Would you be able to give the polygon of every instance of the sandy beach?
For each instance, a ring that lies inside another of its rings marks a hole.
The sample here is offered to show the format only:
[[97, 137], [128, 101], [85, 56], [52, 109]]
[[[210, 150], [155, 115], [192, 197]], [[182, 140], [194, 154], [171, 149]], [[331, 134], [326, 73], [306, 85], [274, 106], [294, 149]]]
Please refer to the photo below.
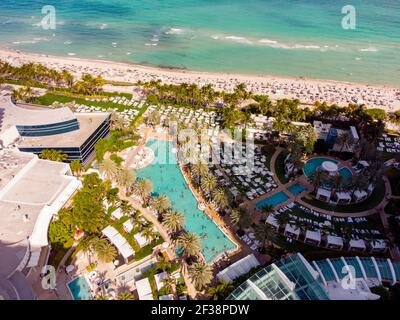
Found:
[[[384, 109], [388, 112], [397, 111], [400, 107], [400, 88], [378, 85], [361, 84], [333, 81], [299, 78], [287, 78], [264, 75], [236, 74], [191, 71], [179, 69], [168, 69], [144, 66], [140, 65], [99, 60], [90, 60], [73, 57], [61, 57], [1, 49], [0, 54], [0, 60], [6, 61], [16, 66], [30, 62], [39, 63], [58, 70], [65, 69], [78, 77], [84, 73], [103, 76], [106, 80], [133, 83], [139, 80], [144, 82], [158, 79], [165, 83], [171, 84], [188, 83], [194, 83], [198, 85], [212, 84], [216, 90], [230, 91], [238, 84], [243, 82], [252, 93], [267, 94], [271, 99], [288, 98], [298, 98], [302, 103], [311, 104], [317, 101], [325, 101], [343, 106], [354, 103], [364, 104], [371, 108], [376, 107]], [[123, 87], [124, 91], [132, 89], [128, 87]]]

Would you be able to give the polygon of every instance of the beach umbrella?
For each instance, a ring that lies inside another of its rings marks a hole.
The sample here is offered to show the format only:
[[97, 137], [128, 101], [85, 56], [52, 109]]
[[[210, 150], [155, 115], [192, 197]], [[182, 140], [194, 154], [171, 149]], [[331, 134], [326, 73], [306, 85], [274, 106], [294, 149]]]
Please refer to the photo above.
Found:
[[66, 272], [68, 273], [72, 272], [75, 268], [75, 266], [73, 265], [68, 265], [66, 268]]

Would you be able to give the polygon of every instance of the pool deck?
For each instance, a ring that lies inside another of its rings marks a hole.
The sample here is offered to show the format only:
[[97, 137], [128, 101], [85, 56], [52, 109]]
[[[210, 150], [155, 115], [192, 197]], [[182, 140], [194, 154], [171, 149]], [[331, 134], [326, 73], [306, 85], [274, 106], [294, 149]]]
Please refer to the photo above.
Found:
[[[278, 156], [285, 149], [278, 147], [271, 158], [270, 169], [273, 174], [273, 178], [278, 187], [272, 191], [252, 200], [246, 201], [242, 204], [242, 207], [254, 213], [253, 217], [257, 219], [257, 218], [261, 217], [261, 211], [256, 208], [257, 203], [282, 191], [286, 193], [290, 198], [286, 201], [281, 203], [275, 207], [275, 211], [287, 205], [292, 202], [296, 202], [304, 206], [324, 214], [340, 217], [362, 217], [375, 214], [381, 210], [383, 210], [387, 203], [390, 196], [390, 184], [388, 188], [388, 182], [386, 176], [383, 177], [386, 187], [386, 193], [381, 203], [374, 208], [364, 211], [352, 213], [326, 210], [314, 206], [300, 199], [307, 193], [307, 190], [311, 190], [312, 186], [309, 182], [307, 177], [303, 174], [295, 179], [285, 184], [282, 184], [276, 174], [275, 164]], [[299, 194], [295, 195], [288, 191], [288, 187], [299, 183], [306, 187], [306, 190]], [[346, 167], [353, 172], [349, 163], [344, 161], [339, 167], [340, 168]], [[331, 156], [319, 155], [314, 155], [308, 158], [312, 158], [325, 157], [331, 159], [338, 160]]]

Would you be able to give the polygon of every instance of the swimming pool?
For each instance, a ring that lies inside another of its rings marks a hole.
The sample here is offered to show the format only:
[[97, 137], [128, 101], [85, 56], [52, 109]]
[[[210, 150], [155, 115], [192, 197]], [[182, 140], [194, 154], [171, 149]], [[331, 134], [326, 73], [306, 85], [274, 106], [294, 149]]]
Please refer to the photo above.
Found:
[[[236, 248], [236, 246], [219, 228], [208, 216], [206, 213], [198, 209], [198, 203], [188, 186], [181, 172], [176, 160], [176, 155], [172, 152], [173, 146], [172, 142], [157, 140], [149, 140], [146, 146], [152, 149], [155, 155], [155, 161], [150, 165], [137, 171], [137, 177], [150, 179], [153, 183], [155, 196], [164, 194], [169, 198], [172, 208], [181, 212], [185, 215], [185, 230], [192, 233], [199, 235], [202, 245], [202, 253], [207, 262], [211, 262], [220, 255], [228, 251]], [[164, 161], [168, 159], [171, 161]]]
[[339, 169], [339, 174], [346, 180], [350, 180], [353, 175], [350, 169], [346, 167], [342, 167], [344, 168]]
[[92, 300], [92, 296], [91, 296], [88, 283], [85, 277], [84, 276], [80, 276], [69, 282], [67, 285], [74, 300]]
[[304, 166], [303, 170], [306, 177], [307, 176], [308, 177], [312, 175], [312, 174], [322, 163], [326, 161], [331, 162], [337, 164], [338, 162], [338, 161], [331, 159], [323, 157], [317, 157], [309, 160], [308, 160]]
[[288, 200], [290, 198], [282, 191], [281, 191], [277, 193], [263, 200], [262, 200], [256, 204], [256, 208], [260, 210], [262, 210], [263, 207], [267, 205], [270, 205], [274, 207]]
[[292, 194], [296, 196], [297, 195], [301, 193], [306, 190], [304, 186], [300, 184], [295, 184], [293, 185], [289, 187], [288, 186], [288, 191], [292, 193]]

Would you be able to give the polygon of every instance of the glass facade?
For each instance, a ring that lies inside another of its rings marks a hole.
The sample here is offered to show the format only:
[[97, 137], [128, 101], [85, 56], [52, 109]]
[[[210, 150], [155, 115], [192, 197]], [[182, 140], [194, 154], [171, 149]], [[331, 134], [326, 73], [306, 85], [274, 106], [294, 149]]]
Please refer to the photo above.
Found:
[[321, 281], [322, 277], [314, 278], [313, 273], [309, 268], [321, 273], [327, 282], [336, 282], [336, 278], [333, 270], [335, 270], [340, 280], [348, 273], [342, 271], [346, 265], [354, 268], [356, 274], [356, 278], [363, 278], [363, 268], [368, 279], [378, 280], [377, 267], [383, 282], [387, 282], [391, 284], [400, 282], [400, 263], [394, 263], [387, 259], [383, 259], [375, 258], [376, 266], [373, 259], [369, 257], [358, 258], [354, 257], [346, 258], [328, 259], [312, 262], [313, 268], [298, 253], [282, 260], [263, 269], [255, 274], [233, 291], [228, 300], [305, 300], [326, 300], [330, 298], [327, 294]]
[[97, 142], [108, 135], [110, 130], [110, 115], [103, 122], [90, 136], [80, 147], [23, 147], [19, 148], [20, 151], [34, 153], [39, 155], [43, 150], [47, 149], [51, 149], [60, 150], [68, 155], [67, 161], [65, 161], [69, 163], [75, 160], [77, 160], [85, 164], [90, 160], [94, 153], [94, 147]]
[[284, 259], [261, 270], [255, 274], [235, 290], [228, 298], [228, 300], [327, 300], [328, 297], [322, 286], [320, 280], [314, 278], [310, 271], [311, 266], [307, 266], [305, 261], [297, 254]]
[[36, 137], [54, 135], [60, 134], [77, 130], [79, 129], [79, 124], [77, 119], [73, 119], [64, 122], [48, 124], [44, 125], [30, 125], [32, 126], [26, 125], [22, 126], [17, 124], [16, 127], [20, 135], [24, 137]]

